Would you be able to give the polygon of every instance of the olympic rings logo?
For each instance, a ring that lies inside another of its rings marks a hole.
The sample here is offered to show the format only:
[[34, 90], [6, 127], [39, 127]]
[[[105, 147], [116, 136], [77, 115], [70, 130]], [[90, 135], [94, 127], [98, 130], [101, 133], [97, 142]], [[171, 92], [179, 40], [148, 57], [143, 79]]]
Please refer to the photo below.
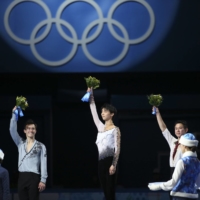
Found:
[[[75, 56], [78, 46], [81, 45], [85, 55], [89, 60], [97, 65], [104, 66], [109, 66], [114, 65], [123, 59], [129, 50], [129, 46], [142, 42], [148, 38], [151, 34], [154, 28], [155, 24], [155, 16], [153, 11], [150, 5], [144, 0], [118, 0], [113, 4], [108, 12], [107, 18], [104, 18], [102, 11], [98, 4], [92, 0], [68, 0], [63, 2], [58, 9], [55, 18], [52, 18], [51, 12], [47, 5], [43, 1], [39, 0], [14, 0], [7, 8], [4, 17], [4, 25], [7, 32], [12, 39], [18, 43], [26, 45], [30, 45], [31, 50], [36, 59], [45, 65], [52, 67], [57, 67], [65, 64], [71, 60]], [[45, 12], [47, 18], [36, 25], [32, 31], [29, 39], [24, 39], [19, 37], [14, 34], [10, 27], [9, 22], [9, 16], [14, 7], [23, 2], [33, 2], [41, 6]], [[121, 23], [112, 18], [115, 10], [122, 4], [128, 2], [136, 2], [140, 4], [145, 7], [148, 12], [150, 18], [150, 22], [147, 30], [144, 34], [139, 37], [135, 39], [130, 39], [127, 31]], [[96, 11], [98, 15], [98, 19], [93, 21], [87, 26], [83, 32], [81, 40], [78, 38], [75, 30], [71, 24], [61, 18], [62, 13], [66, 7], [73, 3], [77, 3], [78, 2], [85, 2], [91, 5]], [[87, 44], [93, 41], [100, 35], [102, 30], [105, 23], [107, 23], [109, 31], [115, 39], [124, 44], [124, 46], [120, 54], [115, 58], [109, 61], [105, 61], [99, 60], [92, 56], [88, 50]], [[40, 42], [46, 38], [50, 32], [51, 28], [53, 23], [55, 23], [57, 30], [64, 40], [72, 44], [72, 48], [70, 53], [64, 58], [60, 60], [56, 61], [50, 61], [46, 59], [39, 55], [36, 48], [36, 44]], [[123, 35], [123, 37], [117, 34], [113, 27], [113, 25], [119, 28]], [[69, 36], [63, 31], [62, 26], [66, 27], [70, 31], [72, 36]], [[40, 29], [46, 25], [44, 32], [40, 36], [36, 37], [36, 36]], [[96, 30], [92, 35], [88, 37], [89, 32], [94, 26], [98, 26]]]

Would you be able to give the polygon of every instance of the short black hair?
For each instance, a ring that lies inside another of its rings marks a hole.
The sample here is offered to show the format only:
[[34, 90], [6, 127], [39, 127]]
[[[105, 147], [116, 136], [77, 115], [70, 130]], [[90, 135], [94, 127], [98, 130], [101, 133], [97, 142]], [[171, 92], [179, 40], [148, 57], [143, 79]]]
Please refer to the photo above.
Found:
[[187, 128], [188, 130], [188, 125], [186, 121], [184, 120], [177, 120], [175, 123], [175, 127], [177, 123], [178, 125], [179, 123], [183, 125], [185, 130]]
[[27, 126], [30, 125], [34, 124], [36, 129], [37, 129], [37, 124], [31, 119], [30, 119], [26, 121], [24, 127], [25, 130]]
[[113, 105], [106, 103], [102, 105], [101, 110], [104, 109], [108, 110], [109, 112], [114, 114], [115, 116], [117, 114], [117, 110]]

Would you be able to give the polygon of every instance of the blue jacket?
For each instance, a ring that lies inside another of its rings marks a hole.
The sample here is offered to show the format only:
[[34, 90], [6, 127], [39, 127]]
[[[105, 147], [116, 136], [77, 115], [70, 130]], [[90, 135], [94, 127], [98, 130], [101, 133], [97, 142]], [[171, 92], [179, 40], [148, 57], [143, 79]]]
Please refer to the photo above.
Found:
[[197, 194], [197, 191], [195, 187], [196, 181], [200, 172], [200, 164], [199, 160], [195, 157], [187, 156], [182, 158], [184, 164], [184, 168], [185, 168], [183, 173], [180, 179], [176, 185], [172, 190], [174, 192], [182, 192], [186, 193]]
[[0, 165], [0, 200], [9, 200], [10, 198], [10, 191], [9, 178], [9, 174], [7, 170]]
[[181, 159], [177, 162], [172, 178], [172, 179], [166, 182], [160, 184], [161, 189], [166, 190], [166, 191], [171, 190], [171, 195], [174, 196], [197, 199], [198, 197], [197, 189], [199, 189], [200, 187], [200, 162], [197, 157], [196, 152], [195, 152], [188, 151], [183, 154]]

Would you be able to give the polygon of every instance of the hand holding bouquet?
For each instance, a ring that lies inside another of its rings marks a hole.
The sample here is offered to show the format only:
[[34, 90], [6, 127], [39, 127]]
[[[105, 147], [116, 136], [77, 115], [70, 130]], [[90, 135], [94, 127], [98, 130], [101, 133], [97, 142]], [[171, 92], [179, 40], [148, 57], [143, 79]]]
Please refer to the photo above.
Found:
[[22, 117], [23, 116], [24, 116], [23, 112], [21, 111], [24, 110], [28, 107], [28, 103], [25, 97], [21, 96], [17, 96], [16, 99], [16, 109], [14, 111], [15, 117], [16, 115], [16, 120], [18, 120], [18, 116]]
[[89, 89], [86, 94], [85, 94], [81, 100], [84, 102], [89, 102], [90, 97], [91, 93], [91, 89], [95, 89], [99, 87], [100, 85], [100, 80], [99, 80], [94, 77], [89, 76], [88, 78], [85, 78], [87, 86]]
[[[152, 95], [148, 96], [149, 104], [156, 107], [159, 107], [163, 101], [163, 97], [159, 94], [158, 95], [150, 94]], [[152, 113], [153, 114], [155, 115], [156, 114], [156, 110], [155, 107]]]

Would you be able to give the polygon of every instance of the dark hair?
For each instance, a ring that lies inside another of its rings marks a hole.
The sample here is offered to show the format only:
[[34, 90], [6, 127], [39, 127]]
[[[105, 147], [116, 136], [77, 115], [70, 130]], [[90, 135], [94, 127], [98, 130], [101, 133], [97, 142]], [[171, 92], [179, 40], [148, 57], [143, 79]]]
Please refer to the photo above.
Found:
[[2, 164], [3, 160], [1, 158], [0, 160], [0, 164]]
[[188, 129], [188, 125], [186, 121], [184, 120], [177, 120], [175, 123], [175, 127], [177, 123], [178, 125], [179, 123], [183, 125], [185, 130], [187, 127]]
[[109, 112], [114, 114], [114, 117], [117, 113], [117, 110], [113, 105], [107, 103], [103, 104], [103, 106], [101, 108], [101, 110], [104, 109], [108, 110]]
[[197, 147], [195, 146], [191, 147], [186, 147], [193, 152], [195, 152], [197, 149]]
[[26, 121], [24, 127], [25, 130], [27, 126], [30, 125], [34, 124], [36, 129], [37, 129], [37, 124], [31, 119], [30, 119]]

